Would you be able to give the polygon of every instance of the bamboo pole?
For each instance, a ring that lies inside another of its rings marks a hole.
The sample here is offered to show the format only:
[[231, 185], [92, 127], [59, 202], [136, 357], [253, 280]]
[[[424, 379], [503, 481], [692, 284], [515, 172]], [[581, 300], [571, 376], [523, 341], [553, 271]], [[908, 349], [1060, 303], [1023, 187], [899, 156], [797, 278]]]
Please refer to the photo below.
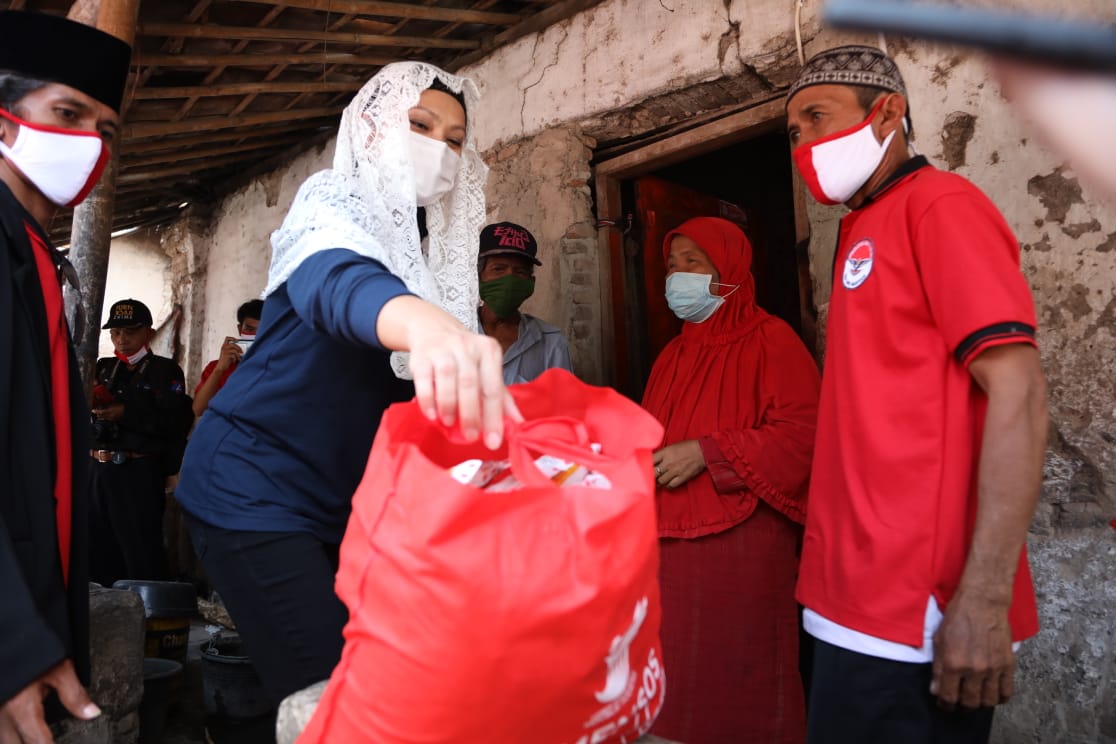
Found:
[[[117, 145], [103, 176], [88, 198], [75, 209], [72, 223], [70, 256], [81, 280], [83, 308], [87, 322], [81, 338], [75, 340], [80, 373], [85, 386], [87, 400], [92, 386], [98, 351], [114, 211], [116, 177], [119, 167], [119, 145]], [[113, 0], [103, 3], [98, 0], [77, 0], [68, 14], [72, 19], [98, 28], [121, 39], [130, 45], [134, 44], [140, 0]]]

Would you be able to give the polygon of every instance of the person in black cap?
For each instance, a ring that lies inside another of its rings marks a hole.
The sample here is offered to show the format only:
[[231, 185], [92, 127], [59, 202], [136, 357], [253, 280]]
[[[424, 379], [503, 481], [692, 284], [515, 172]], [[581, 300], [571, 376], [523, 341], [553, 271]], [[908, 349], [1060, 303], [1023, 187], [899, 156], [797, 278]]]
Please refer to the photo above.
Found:
[[520, 305], [533, 294], [535, 286], [534, 267], [542, 265], [537, 256], [537, 241], [526, 228], [511, 222], [489, 224], [481, 231], [478, 261], [481, 304], [479, 316], [484, 333], [500, 342], [503, 352], [503, 375], [505, 384], [529, 382], [551, 367], [573, 371], [568, 344], [558, 328], [519, 310]]
[[49, 715], [44, 716], [44, 700], [53, 690], [70, 713], [86, 720], [100, 714], [78, 681], [88, 681], [88, 605], [85, 484], [88, 459], [88, 411], [70, 338], [80, 335], [79, 317], [63, 298], [62, 280], [75, 282], [76, 272], [51, 244], [44, 230], [58, 209], [81, 201], [98, 179], [119, 131], [119, 112], [130, 59], [129, 45], [100, 31], [61, 18], [31, 13], [0, 12], [0, 495], [0, 583], [4, 588], [0, 621], [0, 742], [52, 741], [46, 720], [63, 715], [56, 702], [48, 700]]
[[909, 152], [907, 92], [895, 61], [874, 47], [851, 45], [825, 50], [809, 60], [787, 95], [787, 119], [793, 159], [815, 200], [849, 207], [840, 225], [827, 327], [827, 349], [797, 590], [806, 631], [816, 639], [808, 714], [808, 740], [811, 744], [893, 742], [920, 744], [987, 741], [995, 707], [1012, 696], [1015, 659], [1013, 644], [1032, 636], [1039, 626], [1024, 542], [1041, 486], [1047, 424], [1046, 388], [1036, 343], [1036, 313], [1020, 266], [1019, 242], [993, 203], [970, 182]]
[[154, 335], [152, 315], [146, 305], [134, 298], [115, 301], [103, 328], [109, 330], [116, 354], [98, 360], [93, 391], [92, 432], [93, 485], [90, 514], [90, 579], [108, 587], [119, 579], [160, 580], [168, 578], [162, 529], [166, 478], [178, 471], [186, 436], [193, 421], [192, 402], [185, 392], [183, 371], [173, 360], [153, 354], [148, 346]]

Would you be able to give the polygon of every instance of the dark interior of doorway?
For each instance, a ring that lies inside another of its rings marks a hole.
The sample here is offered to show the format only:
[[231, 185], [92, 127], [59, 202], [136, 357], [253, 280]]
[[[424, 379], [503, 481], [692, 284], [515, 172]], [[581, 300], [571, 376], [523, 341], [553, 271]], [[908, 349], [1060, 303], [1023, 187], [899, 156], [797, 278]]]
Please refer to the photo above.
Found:
[[[744, 215], [744, 228], [754, 248], [753, 272], [756, 280], [757, 302], [762, 308], [784, 320], [802, 336], [802, 326], [799, 265], [796, 255], [792, 166], [786, 138], [781, 129], [647, 174], [740, 208]], [[622, 339], [615, 378], [622, 393], [640, 401], [654, 360], [664, 343], [655, 329], [670, 325], [676, 333], [681, 324], [676, 319], [657, 317], [669, 312], [661, 298], [664, 288], [644, 262], [662, 262], [661, 247], [650, 243], [647, 221], [638, 218], [637, 197], [640, 178], [622, 183], [623, 213], [636, 216], [625, 241], [624, 300], [624, 332], [616, 337]], [[675, 211], [670, 219], [676, 224], [686, 217]]]

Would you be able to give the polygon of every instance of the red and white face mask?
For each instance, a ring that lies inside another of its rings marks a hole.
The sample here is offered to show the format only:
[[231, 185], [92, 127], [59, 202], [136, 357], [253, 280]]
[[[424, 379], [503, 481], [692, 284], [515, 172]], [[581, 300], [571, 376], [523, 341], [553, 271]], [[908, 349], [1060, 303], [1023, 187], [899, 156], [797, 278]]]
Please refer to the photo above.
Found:
[[27, 122], [0, 108], [0, 115], [20, 126], [17, 137], [11, 148], [0, 141], [0, 154], [7, 160], [50, 201], [59, 206], [74, 207], [87, 196], [101, 176], [109, 160], [110, 152], [102, 137], [97, 133], [63, 129]]
[[845, 203], [866, 183], [880, 165], [895, 133], [890, 133], [880, 144], [870, 126], [883, 104], [881, 100], [863, 122], [810, 143], [799, 146], [793, 150], [792, 156], [799, 171], [814, 198], [822, 204], [833, 205]]

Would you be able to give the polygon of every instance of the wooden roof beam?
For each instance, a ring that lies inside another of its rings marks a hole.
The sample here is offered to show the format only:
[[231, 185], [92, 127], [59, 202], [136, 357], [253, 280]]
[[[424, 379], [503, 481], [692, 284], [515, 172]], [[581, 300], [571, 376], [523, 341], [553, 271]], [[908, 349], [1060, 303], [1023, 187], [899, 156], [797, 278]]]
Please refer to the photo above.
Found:
[[199, 163], [147, 170], [121, 173], [117, 179], [118, 183], [153, 182], [162, 179], [180, 176], [188, 176], [229, 166], [251, 160], [260, 160], [260, 157], [228, 156], [228, 157], [213, 159]]
[[216, 39], [300, 41], [325, 42], [331, 44], [382, 47], [427, 48], [473, 50], [480, 49], [480, 42], [472, 39], [445, 39], [434, 37], [406, 37], [390, 35], [293, 29], [223, 26], [210, 24], [200, 25], [176, 23], [145, 22], [140, 24], [139, 33], [146, 36], [159, 36]]
[[312, 119], [339, 116], [342, 110], [340, 106], [325, 108], [298, 109], [240, 115], [235, 117], [201, 117], [169, 122], [137, 122], [124, 125], [121, 137], [128, 139], [190, 133], [207, 132], [212, 130], [254, 126], [298, 119]]
[[238, 144], [207, 148], [194, 148], [150, 155], [143, 157], [133, 157], [122, 161], [122, 170], [127, 172], [136, 168], [143, 168], [163, 163], [175, 163], [261, 149], [280, 148], [296, 144], [312, 135], [308, 134], [301, 136], [293, 133], [283, 137], [258, 139]]
[[283, 5], [290, 7], [337, 13], [347, 13], [359, 16], [373, 16], [459, 23], [473, 23], [500, 26], [512, 26], [522, 21], [525, 17], [515, 14], [475, 10], [422, 6], [409, 3], [393, 2], [383, 2], [372, 0], [235, 0], [233, 1]]
[[[257, 23], [258, 27], [270, 26], [286, 8], [282, 4], [270, 9]], [[177, 113], [171, 119], [177, 121], [186, 117], [200, 99], [196, 97], [191, 97], [184, 102]], [[205, 77], [203, 84], [207, 85], [215, 83], [224, 73], [227, 67], [215, 66]], [[249, 42], [244, 39], [235, 44], [231, 54], [241, 54]], [[239, 113], [243, 109], [239, 108], [232, 113]], [[273, 80], [270, 76], [265, 80]]]
[[338, 93], [355, 91], [362, 87], [365, 81], [323, 82], [297, 82], [279, 81], [273, 82], [233, 83], [202, 86], [147, 87], [136, 90], [134, 98], [138, 100], [196, 98], [247, 95]]
[[[127, 141], [122, 144], [121, 153], [124, 158], [139, 154], [166, 151], [181, 152], [187, 148], [210, 145], [220, 142], [232, 142], [287, 134], [309, 136], [316, 134], [314, 121], [298, 120], [287, 125], [255, 126], [243, 129], [212, 132], [199, 135], [179, 137], [160, 136], [156, 138], [139, 141]], [[336, 122], [331, 114], [329, 121], [330, 127], [336, 127]], [[327, 120], [323, 119], [323, 127]]]
[[162, 54], [144, 55], [140, 52], [133, 55], [133, 65], [139, 67], [165, 67], [169, 68], [182, 67], [271, 67], [277, 65], [311, 65], [334, 64], [378, 67], [404, 59], [400, 56], [373, 55], [331, 52], [322, 53], [290, 54], [256, 54], [252, 53], [203, 55], [199, 54]]

